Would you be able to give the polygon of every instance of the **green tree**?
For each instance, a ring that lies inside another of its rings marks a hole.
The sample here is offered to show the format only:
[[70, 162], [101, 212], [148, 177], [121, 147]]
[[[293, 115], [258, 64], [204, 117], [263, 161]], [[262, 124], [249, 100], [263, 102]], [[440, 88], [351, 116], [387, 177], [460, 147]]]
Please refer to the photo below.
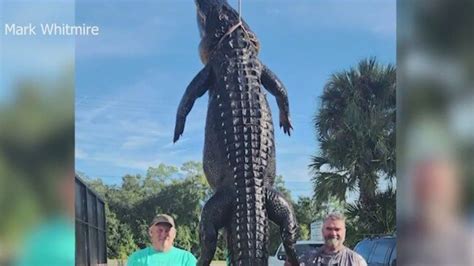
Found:
[[322, 203], [317, 206], [315, 206], [316, 212], [315, 216], [314, 217], [315, 220], [323, 220], [328, 214], [336, 212], [337, 213], [344, 213], [346, 209], [346, 202], [337, 198], [338, 197], [331, 196], [328, 200]]
[[294, 209], [296, 217], [298, 222], [299, 228], [299, 240], [306, 240], [310, 238], [310, 224], [314, 221], [316, 213], [316, 209], [313, 202], [312, 202], [311, 198], [307, 197], [299, 197]]
[[168, 182], [170, 177], [174, 175], [178, 172], [178, 168], [174, 166], [165, 165], [164, 163], [160, 163], [157, 167], [149, 167], [147, 170], [146, 177], [148, 178], [155, 179], [161, 182], [162, 183], [166, 183]]
[[148, 168], [146, 176], [128, 174], [123, 176], [121, 185], [106, 185], [100, 179], [92, 180], [82, 175], [84, 179], [92, 189], [96, 191], [107, 203], [108, 243], [108, 257], [122, 259], [138, 248], [142, 248], [149, 244], [149, 240], [147, 232], [150, 220], [158, 213], [170, 213], [175, 219], [177, 230], [176, 245], [190, 250], [195, 254], [199, 254], [198, 231], [199, 218], [203, 203], [209, 189], [202, 170], [202, 164], [195, 162], [187, 162], [182, 165], [180, 173], [177, 167], [163, 164]]
[[380, 192], [376, 193], [374, 203], [370, 209], [359, 202], [347, 205], [346, 215], [348, 219], [347, 224], [347, 232], [348, 230], [346, 241], [349, 246], [353, 246], [364, 237], [370, 235], [394, 234], [396, 230], [396, 191], [390, 187], [384, 192]]
[[286, 199], [290, 201], [292, 204], [292, 198], [291, 191], [287, 189], [285, 185], [284, 178], [282, 175], [276, 175], [275, 180], [274, 186], [275, 190], [276, 190], [284, 195]]
[[[88, 184], [93, 189], [107, 202], [108, 208], [107, 220], [108, 226], [108, 258], [122, 259], [138, 248], [142, 248], [150, 244], [147, 232], [150, 220], [158, 213], [167, 213], [174, 216], [177, 228], [176, 245], [190, 251], [197, 256], [200, 252], [199, 237], [199, 221], [203, 204], [213, 192], [210, 188], [205, 177], [201, 163], [190, 161], [178, 167], [162, 164], [157, 167], [149, 167], [146, 176], [128, 174], [123, 177], [121, 185], [106, 185], [100, 179], [94, 180], [83, 178]], [[214, 259], [224, 260], [226, 255], [225, 235], [223, 229], [219, 233], [218, 244]], [[281, 242], [279, 229], [272, 224], [270, 243], [273, 247], [272, 254]], [[291, 201], [291, 193], [285, 187], [282, 175], [276, 177], [276, 189], [285, 195]], [[308, 236], [309, 230], [303, 232], [304, 237]]]
[[376, 189], [380, 178], [392, 179], [395, 174], [395, 110], [396, 70], [392, 65], [383, 66], [377, 63], [375, 59], [367, 59], [361, 61], [356, 68], [333, 74], [325, 86], [321, 100], [321, 105], [315, 117], [314, 121], [320, 146], [320, 153], [312, 158], [311, 168], [313, 172], [314, 196], [317, 203], [325, 202], [331, 195], [345, 201], [347, 191], [359, 191], [359, 200], [365, 206], [371, 205], [374, 201]]
[[145, 195], [143, 188], [143, 178], [140, 174], [134, 175], [128, 174], [122, 177], [122, 184], [120, 189], [120, 193], [116, 193], [117, 195], [116, 203], [122, 207], [130, 208], [131, 206], [144, 199]]
[[178, 168], [174, 166], [171, 166], [161, 163], [156, 167], [149, 167], [147, 170], [146, 176], [144, 180], [142, 185], [144, 192], [144, 197], [146, 198], [154, 195], [158, 193], [164, 186], [170, 182], [172, 176], [176, 175], [178, 172]]
[[133, 252], [138, 249], [137, 245], [135, 243], [131, 230], [127, 224], [122, 223], [117, 219], [116, 215], [107, 208], [106, 209], [107, 231], [107, 250], [108, 258], [117, 259], [125, 259]]
[[196, 187], [196, 189], [203, 192], [205, 196], [204, 197], [203, 203], [209, 199], [213, 194], [213, 191], [209, 185], [206, 176], [205, 176], [202, 163], [193, 161], [189, 161], [184, 163], [183, 164], [180, 168], [181, 172], [184, 173], [185, 177], [191, 180], [195, 183]]
[[194, 161], [189, 161], [184, 163], [183, 164], [180, 168], [181, 171], [184, 172], [187, 177], [194, 176], [200, 176], [205, 177], [202, 163]]

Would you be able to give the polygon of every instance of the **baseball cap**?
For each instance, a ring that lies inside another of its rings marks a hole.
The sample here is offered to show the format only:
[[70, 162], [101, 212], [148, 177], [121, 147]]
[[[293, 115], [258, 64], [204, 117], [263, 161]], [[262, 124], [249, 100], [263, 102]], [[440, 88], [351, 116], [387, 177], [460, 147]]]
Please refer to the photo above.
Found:
[[174, 221], [172, 217], [166, 214], [159, 214], [155, 216], [150, 225], [151, 226], [155, 225], [159, 223], [165, 223], [169, 224], [173, 227], [175, 227], [175, 225]]

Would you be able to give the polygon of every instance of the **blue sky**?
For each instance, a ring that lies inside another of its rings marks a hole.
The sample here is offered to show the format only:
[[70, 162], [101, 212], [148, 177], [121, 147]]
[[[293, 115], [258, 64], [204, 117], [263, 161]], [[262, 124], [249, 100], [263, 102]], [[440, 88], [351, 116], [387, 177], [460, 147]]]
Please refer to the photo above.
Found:
[[75, 9], [73, 0], [1, 0], [0, 5], [0, 104], [8, 103], [15, 97], [15, 90], [19, 81], [27, 80], [42, 83], [46, 83], [55, 82], [69, 70], [70, 71], [74, 62], [74, 51], [75, 41], [73, 37], [57, 36], [13, 36], [4, 34], [4, 24], [28, 25], [30, 23], [37, 26], [41, 23], [49, 23], [53, 22], [74, 24]]
[[[172, 144], [175, 114], [181, 97], [187, 85], [202, 67], [197, 50], [199, 39], [196, 21], [194, 0], [169, 0], [163, 1], [76, 1], [76, 24], [99, 25], [100, 36], [76, 38], [75, 62], [76, 78], [76, 170], [84, 173], [90, 177], [99, 177], [109, 184], [118, 184], [124, 174], [144, 174], [147, 168], [162, 163], [178, 166], [189, 160], [201, 161], [204, 141], [204, 127], [207, 102], [207, 94], [197, 101], [188, 118], [184, 134], [178, 143]], [[242, 0], [242, 15], [259, 38], [262, 46], [260, 59], [276, 73], [286, 86], [288, 91], [294, 131], [291, 137], [284, 135], [280, 129], [276, 130], [277, 173], [284, 176], [286, 185], [292, 192], [294, 197], [301, 195], [310, 196], [312, 191], [308, 166], [311, 156], [319, 151], [312, 122], [324, 84], [332, 73], [354, 66], [361, 59], [375, 55], [381, 63], [396, 63], [396, 1], [316, 0], [287, 1], [277, 0]], [[271, 95], [267, 95], [273, 112], [274, 124], [277, 125], [278, 111], [275, 100]], [[229, 1], [236, 7], [237, 0]]]

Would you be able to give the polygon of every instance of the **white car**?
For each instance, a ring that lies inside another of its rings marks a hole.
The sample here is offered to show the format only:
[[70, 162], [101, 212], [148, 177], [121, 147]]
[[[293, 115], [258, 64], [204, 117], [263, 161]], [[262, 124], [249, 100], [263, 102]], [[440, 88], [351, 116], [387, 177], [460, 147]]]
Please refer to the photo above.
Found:
[[[303, 240], [301, 241], [297, 241], [295, 245], [296, 252], [298, 257], [310, 251], [318, 248], [322, 246], [324, 243], [323, 241], [307, 240]], [[280, 245], [276, 252], [275, 256], [270, 256], [269, 259], [269, 266], [283, 266], [286, 260], [286, 254], [282, 243]]]

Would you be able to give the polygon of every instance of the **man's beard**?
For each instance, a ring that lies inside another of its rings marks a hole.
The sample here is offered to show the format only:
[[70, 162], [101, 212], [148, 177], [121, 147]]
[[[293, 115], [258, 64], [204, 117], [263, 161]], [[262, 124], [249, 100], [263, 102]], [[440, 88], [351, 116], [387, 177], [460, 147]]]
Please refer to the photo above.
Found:
[[326, 238], [325, 240], [325, 244], [330, 247], [335, 247], [339, 246], [340, 240], [336, 238]]

